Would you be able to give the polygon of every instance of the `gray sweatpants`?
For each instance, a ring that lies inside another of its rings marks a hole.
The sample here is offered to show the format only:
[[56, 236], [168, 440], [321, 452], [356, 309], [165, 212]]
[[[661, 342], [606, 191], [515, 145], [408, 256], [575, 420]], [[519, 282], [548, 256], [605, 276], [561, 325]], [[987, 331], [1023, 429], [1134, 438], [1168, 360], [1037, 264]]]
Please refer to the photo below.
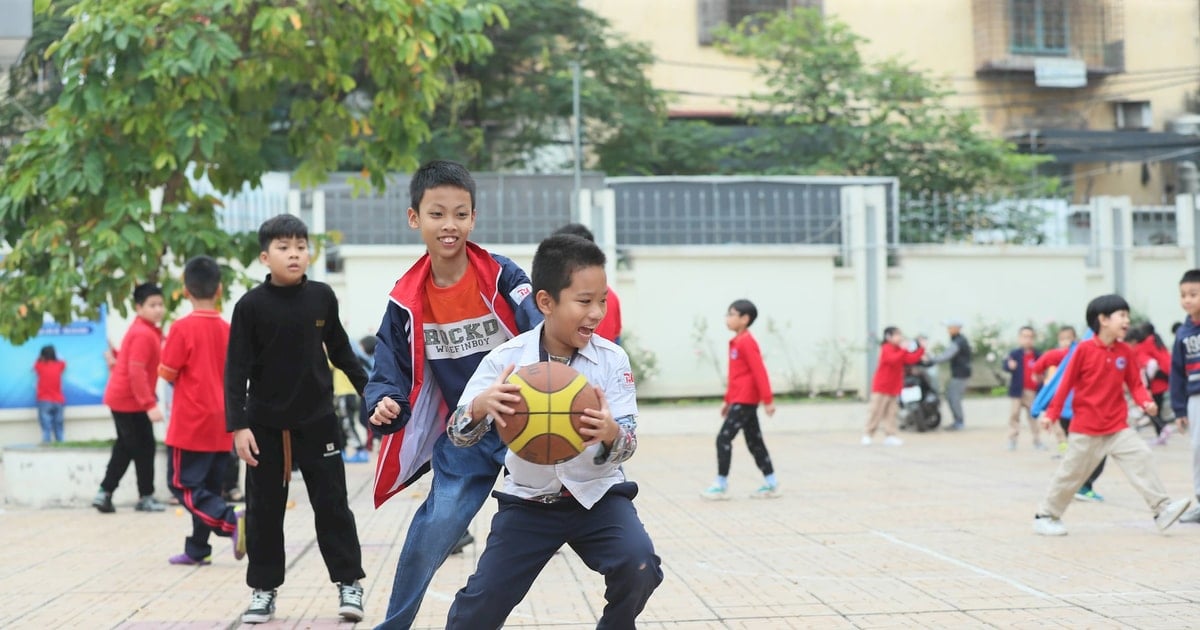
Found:
[[1200, 395], [1189, 396], [1187, 405], [1189, 428], [1192, 450], [1193, 481], [1194, 491], [1195, 495], [1200, 499]]
[[947, 402], [952, 414], [955, 425], [963, 425], [964, 421], [963, 407], [962, 405], [966, 390], [968, 378], [951, 378], [948, 382], [946, 388], [946, 394]]

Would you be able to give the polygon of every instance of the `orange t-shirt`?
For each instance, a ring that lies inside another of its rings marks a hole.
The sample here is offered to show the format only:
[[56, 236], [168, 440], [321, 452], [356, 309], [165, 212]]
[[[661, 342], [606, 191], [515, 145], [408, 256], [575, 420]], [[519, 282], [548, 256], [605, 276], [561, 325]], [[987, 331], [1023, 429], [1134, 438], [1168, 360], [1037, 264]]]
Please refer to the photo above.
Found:
[[[426, 282], [424, 294], [423, 334], [425, 353], [449, 409], [453, 409], [458, 403], [462, 390], [485, 355], [509, 339], [497, 316], [491, 311], [481, 295], [476, 275], [469, 270], [457, 283], [449, 287], [437, 287], [431, 277]], [[464, 356], [472, 359], [463, 361]]]

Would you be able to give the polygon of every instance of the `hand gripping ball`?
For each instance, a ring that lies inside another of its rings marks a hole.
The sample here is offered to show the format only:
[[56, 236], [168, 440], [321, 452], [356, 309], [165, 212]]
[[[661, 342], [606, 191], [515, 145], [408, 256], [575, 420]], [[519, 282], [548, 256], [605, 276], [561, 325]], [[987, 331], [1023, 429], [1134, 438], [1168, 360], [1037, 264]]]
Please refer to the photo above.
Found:
[[494, 425], [501, 439], [521, 458], [536, 464], [556, 464], [572, 459], [582, 452], [585, 439], [578, 431], [583, 424], [581, 419], [585, 408], [600, 409], [600, 401], [593, 388], [584, 376], [566, 364], [549, 361], [524, 366], [509, 377], [508, 382], [519, 385], [522, 401], [511, 405], [516, 411], [501, 417], [507, 426]]

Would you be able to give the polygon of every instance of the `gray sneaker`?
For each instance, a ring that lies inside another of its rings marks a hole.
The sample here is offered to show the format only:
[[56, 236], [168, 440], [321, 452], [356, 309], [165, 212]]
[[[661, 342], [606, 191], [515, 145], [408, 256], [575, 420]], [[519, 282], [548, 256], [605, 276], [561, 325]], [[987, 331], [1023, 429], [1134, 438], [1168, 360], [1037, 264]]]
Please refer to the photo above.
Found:
[[115, 512], [115, 508], [112, 502], [112, 494], [100, 489], [95, 496], [92, 502], [92, 506], [102, 513], [111, 513]]
[[1184, 523], [1200, 523], [1200, 506], [1196, 506], [1184, 512], [1179, 518], [1179, 522]]
[[1191, 503], [1190, 497], [1169, 502], [1154, 518], [1155, 523], [1160, 530], [1165, 530], [1176, 522]]
[[151, 495], [147, 495], [140, 498], [135, 507], [135, 511], [152, 512], [165, 512], [166, 506]]
[[357, 581], [351, 584], [341, 583], [338, 585], [339, 591], [339, 615], [346, 620], [355, 622], [363, 620], [363, 589], [359, 582]]

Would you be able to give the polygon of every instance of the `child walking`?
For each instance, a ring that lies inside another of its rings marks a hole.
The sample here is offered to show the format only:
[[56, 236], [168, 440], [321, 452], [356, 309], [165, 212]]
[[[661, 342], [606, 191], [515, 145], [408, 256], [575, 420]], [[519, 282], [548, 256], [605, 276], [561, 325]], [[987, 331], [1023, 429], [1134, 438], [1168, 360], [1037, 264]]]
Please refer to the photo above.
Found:
[[103, 401], [111, 410], [116, 428], [116, 437], [103, 481], [91, 505], [103, 514], [115, 512], [112, 495], [131, 462], [135, 465], [139, 499], [135, 507], [136, 511], [161, 512], [167, 507], [154, 497], [154, 463], [156, 444], [152, 423], [163, 421], [163, 412], [158, 404], [155, 388], [161, 353], [162, 333], [159, 325], [166, 314], [161, 288], [151, 283], [144, 283], [135, 287], [133, 294], [136, 316], [125, 336], [112, 366]]
[[496, 497], [500, 507], [491, 524], [491, 532], [474, 574], [456, 595], [447, 617], [446, 629], [499, 628], [527, 592], [545, 565], [564, 544], [571, 546], [587, 566], [604, 575], [606, 604], [597, 628], [635, 628], [635, 620], [662, 579], [661, 562], [632, 502], [638, 491], [637, 483], [627, 480], [621, 465], [636, 451], [636, 390], [627, 353], [596, 332], [605, 315], [607, 287], [603, 251], [579, 236], [559, 234], [540, 243], [532, 266], [534, 298], [546, 321], [489, 352], [467, 384], [449, 426], [449, 438], [457, 447], [470, 446], [492, 431], [493, 422], [504, 426], [500, 414], [511, 413], [518, 387], [506, 381], [517, 368], [547, 360], [569, 364], [585, 376], [599, 394], [599, 409], [586, 409], [582, 417], [585, 450], [575, 458], [557, 465], [538, 465], [523, 460], [507, 449], [504, 462], [508, 472]]
[[767, 373], [758, 344], [748, 329], [757, 318], [757, 309], [750, 300], [740, 299], [731, 304], [726, 314], [726, 327], [735, 333], [729, 343], [728, 386], [721, 411], [724, 421], [716, 440], [718, 473], [713, 485], [701, 493], [702, 498], [710, 500], [728, 500], [728, 478], [732, 454], [732, 442], [739, 431], [744, 431], [745, 442], [764, 478], [764, 483], [752, 494], [751, 498], [774, 498], [779, 496], [779, 487], [768, 451], [763, 439], [756, 409], [761, 401], [767, 416], [773, 416], [776, 410]]
[[[1172, 352], [1169, 379], [1170, 403], [1175, 414], [1178, 428], [1189, 432], [1191, 439], [1193, 475], [1193, 488], [1195, 496], [1200, 500], [1200, 269], [1191, 269], [1184, 273], [1179, 284], [1181, 305], [1187, 316], [1177, 330]], [[1184, 513], [1181, 521], [1191, 523], [1200, 522], [1200, 505]]]
[[1034, 367], [1041, 354], [1034, 348], [1035, 332], [1031, 326], [1022, 326], [1018, 334], [1018, 347], [1009, 353], [1001, 368], [1010, 373], [1010, 382], [1007, 393], [1012, 402], [1009, 419], [1008, 451], [1016, 450], [1020, 429], [1021, 410], [1026, 411], [1034, 448], [1038, 450], [1045, 450], [1046, 446], [1041, 442], [1041, 433], [1037, 420], [1033, 417], [1031, 409], [1039, 387], [1035, 377]]
[[1171, 526], [1190, 504], [1190, 499], [1170, 500], [1154, 467], [1150, 449], [1129, 425], [1124, 393], [1126, 387], [1137, 404], [1153, 415], [1158, 410], [1141, 381], [1131, 348], [1121, 341], [1129, 326], [1129, 305], [1119, 295], [1103, 295], [1091, 301], [1086, 308], [1086, 321], [1096, 337], [1079, 343], [1063, 371], [1061, 381], [1042, 422], [1047, 427], [1060, 416], [1068, 393], [1074, 392], [1072, 420], [1068, 448], [1035, 515], [1033, 527], [1035, 534], [1054, 536], [1066, 535], [1067, 531], [1060, 519], [1081, 483], [1104, 456], [1114, 459], [1153, 512], [1156, 525], [1161, 531]]
[[220, 266], [209, 256], [198, 256], [186, 262], [183, 274], [184, 296], [192, 304], [192, 312], [172, 324], [158, 369], [159, 376], [174, 386], [172, 412], [166, 435], [168, 484], [173, 495], [192, 516], [192, 534], [185, 539], [183, 553], [172, 556], [167, 561], [174, 565], [211, 565], [210, 534], [232, 539], [234, 557], [239, 560], [245, 555], [244, 516], [223, 500], [222, 489], [233, 440], [225, 428], [223, 381], [230, 327], [216, 309], [222, 286]]
[[36, 403], [39, 422], [42, 432], [42, 443], [50, 443], [52, 436], [55, 442], [62, 442], [64, 433], [64, 414], [65, 399], [62, 388], [62, 375], [66, 368], [66, 363], [58, 359], [53, 344], [42, 347], [33, 368], [37, 376], [36, 387]]
[[919, 362], [924, 355], [925, 349], [919, 339], [916, 347], [910, 350], [905, 348], [906, 341], [900, 329], [894, 326], [884, 328], [877, 368], [872, 381], [872, 391], [868, 408], [868, 417], [861, 442], [865, 447], [870, 445], [876, 432], [882, 424], [886, 436], [883, 443], [888, 446], [899, 446], [904, 443], [897, 435], [898, 398], [903, 388], [904, 368]]
[[334, 411], [332, 381], [327, 359], [346, 373], [360, 393], [367, 379], [341, 324], [336, 296], [327, 284], [309, 280], [305, 274], [310, 260], [307, 226], [296, 216], [280, 215], [264, 221], [259, 230], [260, 260], [270, 271], [265, 281], [245, 294], [236, 305], [232, 317], [225, 375], [226, 430], [233, 432], [237, 455], [247, 464], [245, 536], [248, 561], [246, 582], [253, 590], [249, 606], [242, 616], [242, 623], [265, 623], [275, 615], [277, 588], [283, 583], [285, 570], [284, 515], [294, 461], [302, 473], [314, 513], [317, 543], [331, 580], [339, 586], [338, 614], [345, 620], [360, 621], [363, 616], [362, 562], [354, 515], [348, 507], [341, 428]]

